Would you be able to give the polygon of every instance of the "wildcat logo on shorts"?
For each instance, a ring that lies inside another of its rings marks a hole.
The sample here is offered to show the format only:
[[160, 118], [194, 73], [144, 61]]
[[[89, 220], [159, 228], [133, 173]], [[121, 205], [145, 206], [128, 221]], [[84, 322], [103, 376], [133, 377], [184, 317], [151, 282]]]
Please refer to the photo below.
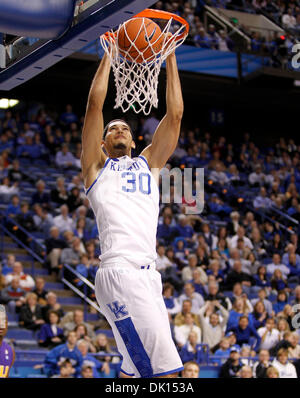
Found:
[[118, 319], [127, 315], [128, 315], [128, 312], [124, 309], [126, 308], [125, 304], [120, 304], [118, 303], [120, 302], [116, 301], [111, 304], [107, 304], [108, 308], [113, 312], [117, 319]]

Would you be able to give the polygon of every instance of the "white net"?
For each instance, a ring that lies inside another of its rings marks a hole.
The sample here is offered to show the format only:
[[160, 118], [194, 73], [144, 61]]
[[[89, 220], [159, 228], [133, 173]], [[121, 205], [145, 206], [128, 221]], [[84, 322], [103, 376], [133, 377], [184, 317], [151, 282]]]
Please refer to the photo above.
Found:
[[[162, 64], [171, 52], [183, 43], [187, 35], [185, 34], [186, 26], [172, 19], [160, 21], [166, 26], [161, 28], [161, 34], [152, 42], [148, 41], [148, 46], [141, 51], [136, 45], [134, 40], [131, 40], [126, 30], [126, 23], [121, 24], [115, 32], [112, 31], [100, 37], [101, 44], [110, 59], [114, 75], [116, 90], [116, 100], [114, 108], [121, 108], [124, 113], [130, 109], [137, 113], [142, 112], [147, 116], [151, 111], [152, 106], [157, 108], [158, 104], [157, 88], [158, 86], [158, 77]], [[123, 34], [130, 43], [130, 46], [126, 50], [120, 50], [117, 44], [121, 29]], [[148, 36], [145, 23], [146, 18], [138, 18], [142, 20], [136, 39], [144, 31]], [[154, 22], [159, 23], [159, 21]]]

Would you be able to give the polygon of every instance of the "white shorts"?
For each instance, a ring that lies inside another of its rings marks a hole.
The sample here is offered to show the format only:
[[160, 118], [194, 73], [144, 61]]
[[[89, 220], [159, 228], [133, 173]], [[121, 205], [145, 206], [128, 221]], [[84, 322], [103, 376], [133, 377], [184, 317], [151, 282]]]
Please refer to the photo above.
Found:
[[121, 371], [130, 376], [141, 377], [145, 378], [165, 375], [183, 370], [182, 362], [172, 338], [168, 315], [162, 295], [162, 285], [160, 272], [156, 271], [153, 265], [139, 268], [123, 265], [107, 264], [99, 267], [95, 280], [95, 293], [100, 309], [112, 328], [119, 352], [123, 358]]

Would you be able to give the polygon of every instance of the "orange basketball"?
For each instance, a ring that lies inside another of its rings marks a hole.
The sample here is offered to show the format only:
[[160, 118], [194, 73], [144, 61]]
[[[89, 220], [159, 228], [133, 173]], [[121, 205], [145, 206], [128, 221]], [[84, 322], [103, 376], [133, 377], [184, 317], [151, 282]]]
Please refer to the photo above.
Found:
[[[124, 23], [119, 30], [117, 38], [117, 42], [121, 55], [131, 61], [133, 60], [139, 64], [145, 60], [148, 61], [152, 60], [156, 53], [157, 55], [162, 47], [163, 39], [163, 35], [161, 35], [161, 29], [157, 24], [150, 19], [138, 17], [137, 18], [133, 18]], [[142, 57], [132, 43], [133, 41], [135, 45], [143, 54]], [[149, 45], [150, 42], [152, 45], [152, 49]]]

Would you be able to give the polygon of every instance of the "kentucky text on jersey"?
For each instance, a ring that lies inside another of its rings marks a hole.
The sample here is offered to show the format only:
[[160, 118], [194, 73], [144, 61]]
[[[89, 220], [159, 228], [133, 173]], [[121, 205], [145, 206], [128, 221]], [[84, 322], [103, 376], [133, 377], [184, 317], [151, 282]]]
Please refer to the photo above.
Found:
[[140, 265], [152, 263], [156, 258], [156, 235], [159, 207], [159, 192], [157, 184], [144, 157], [140, 156], [132, 159], [128, 156], [117, 158], [108, 158], [98, 176], [91, 186], [85, 191], [94, 212], [98, 228], [101, 252], [100, 260], [102, 264], [116, 261], [125, 263]]

